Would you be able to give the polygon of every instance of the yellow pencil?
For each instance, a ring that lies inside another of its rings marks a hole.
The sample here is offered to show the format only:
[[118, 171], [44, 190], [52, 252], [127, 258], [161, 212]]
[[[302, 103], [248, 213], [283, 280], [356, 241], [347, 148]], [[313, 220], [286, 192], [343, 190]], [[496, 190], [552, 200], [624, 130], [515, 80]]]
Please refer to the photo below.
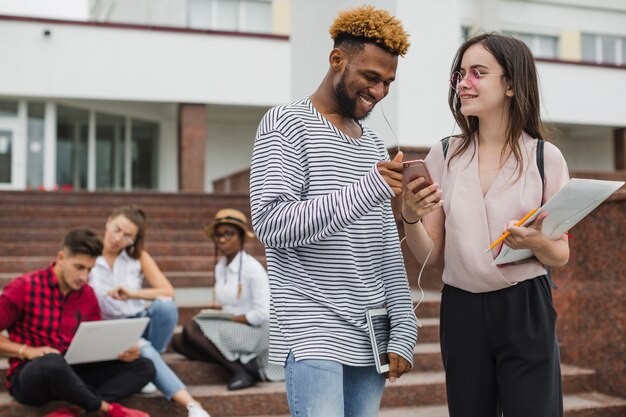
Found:
[[[499, 238], [493, 243], [491, 245], [485, 252], [489, 252], [490, 251], [509, 236], [510, 236], [510, 232], [505, 232], [507, 233], [503, 233], [501, 237]], [[538, 209], [538, 207], [533, 209], [528, 213], [520, 220], [514, 225], [518, 227], [524, 224], [524, 222], [530, 218]]]

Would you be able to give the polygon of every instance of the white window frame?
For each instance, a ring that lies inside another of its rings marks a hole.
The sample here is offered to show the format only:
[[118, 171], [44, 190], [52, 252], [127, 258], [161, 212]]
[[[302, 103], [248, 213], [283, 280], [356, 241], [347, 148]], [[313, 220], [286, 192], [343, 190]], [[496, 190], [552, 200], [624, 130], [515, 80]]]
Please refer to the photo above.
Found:
[[[532, 33], [516, 31], [506, 31], [505, 33], [509, 35], [520, 39], [522, 36], [531, 38], [531, 43], [532, 44], [528, 45], [532, 52], [535, 57], [539, 58], [558, 59], [560, 58], [559, 37], [554, 35]], [[543, 38], [548, 38], [556, 40], [555, 44], [556, 46], [556, 50], [554, 56], [538, 56], [538, 52], [540, 51], [540, 40]]]
[[[622, 45], [626, 42], [626, 36], [623, 36], [602, 34], [584, 33], [584, 35], [594, 37], [595, 47], [595, 53], [594, 62], [599, 64], [620, 65], [626, 65], [626, 57], [622, 53], [623, 49]], [[615, 62], [603, 61], [603, 39], [608, 37], [615, 38], [616, 40], [614, 48]], [[582, 56], [582, 50], [581, 53]]]
[[[238, 7], [238, 13], [237, 26], [233, 31], [240, 32], [247, 32], [247, 4], [252, 2], [259, 3], [270, 3], [271, 7], [271, 0], [211, 0], [211, 20], [209, 23], [209, 30], [217, 30], [219, 19], [219, 3], [222, 1], [236, 2]], [[270, 22], [270, 34], [271, 30], [272, 22]]]

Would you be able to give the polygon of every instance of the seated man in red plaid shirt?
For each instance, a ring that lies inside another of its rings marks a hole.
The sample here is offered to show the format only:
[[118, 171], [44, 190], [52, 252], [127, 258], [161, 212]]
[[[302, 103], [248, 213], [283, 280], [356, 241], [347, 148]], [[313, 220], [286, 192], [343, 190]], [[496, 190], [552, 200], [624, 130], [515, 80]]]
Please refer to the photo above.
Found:
[[57, 400], [64, 400], [77, 406], [60, 408], [45, 417], [70, 417], [80, 415], [83, 411], [90, 412], [99, 411], [108, 417], [148, 417], [147, 413], [127, 408], [113, 402], [136, 393], [154, 377], [155, 371], [151, 361], [140, 357], [139, 347], [134, 347], [120, 354], [119, 360], [75, 365], [69, 365], [63, 357], [81, 321], [101, 320], [97, 299], [92, 289], [87, 285], [88, 275], [102, 251], [102, 241], [90, 230], [73, 230], [64, 237], [62, 249], [57, 253], [56, 261], [47, 268], [18, 277], [7, 284], [0, 296], [0, 330], [8, 329], [9, 337], [0, 335], [0, 353], [10, 357], [10, 367], [7, 373], [7, 385], [12, 396], [21, 403], [38, 405]]

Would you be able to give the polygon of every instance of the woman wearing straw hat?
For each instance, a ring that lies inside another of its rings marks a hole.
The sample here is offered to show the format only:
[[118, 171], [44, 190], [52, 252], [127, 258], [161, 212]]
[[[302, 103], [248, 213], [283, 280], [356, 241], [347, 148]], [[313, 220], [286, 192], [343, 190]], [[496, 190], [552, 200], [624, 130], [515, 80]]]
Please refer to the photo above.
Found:
[[198, 316], [184, 325], [182, 334], [175, 335], [172, 344], [175, 350], [191, 359], [206, 360], [220, 364], [230, 372], [231, 378], [227, 386], [231, 391], [250, 387], [260, 380], [278, 381], [284, 378], [282, 367], [268, 364], [269, 337], [269, 283], [265, 269], [257, 260], [243, 249], [245, 239], [255, 237], [249, 229], [246, 216], [241, 211], [227, 208], [219, 211], [211, 223], [205, 227], [204, 231], [215, 243], [215, 258], [222, 255], [215, 267], [215, 282], [212, 307], [231, 315], [229, 320], [217, 319], [213, 317]]

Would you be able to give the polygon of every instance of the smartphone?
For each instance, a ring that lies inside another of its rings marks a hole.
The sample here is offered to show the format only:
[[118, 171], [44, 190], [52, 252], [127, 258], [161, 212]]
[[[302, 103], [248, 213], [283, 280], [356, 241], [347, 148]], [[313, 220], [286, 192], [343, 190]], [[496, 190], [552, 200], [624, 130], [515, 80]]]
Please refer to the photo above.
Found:
[[383, 307], [378, 309], [371, 309], [366, 311], [366, 315], [368, 330], [377, 372], [383, 374], [389, 371], [389, 361], [387, 352], [387, 348], [390, 337], [390, 322], [387, 310]]
[[433, 181], [426, 164], [424, 160], [418, 159], [420, 160], [415, 160], [407, 161], [403, 162], [404, 182], [405, 185], [411, 182], [420, 177], [424, 177], [425, 182], [421, 183], [415, 190], [415, 193], [433, 184]]

